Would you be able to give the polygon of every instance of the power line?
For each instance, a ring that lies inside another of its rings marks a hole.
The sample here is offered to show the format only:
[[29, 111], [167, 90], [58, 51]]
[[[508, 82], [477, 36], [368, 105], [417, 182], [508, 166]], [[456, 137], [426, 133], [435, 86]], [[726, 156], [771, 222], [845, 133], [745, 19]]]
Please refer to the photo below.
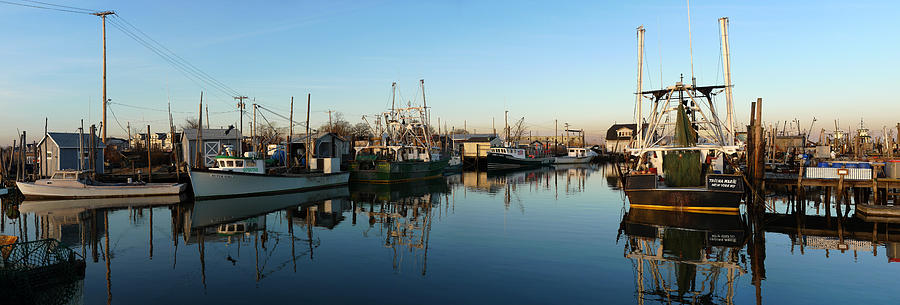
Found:
[[[51, 10], [83, 14], [91, 14], [97, 11], [93, 10], [77, 8], [71, 7], [78, 10], [69, 9], [65, 8], [67, 6], [57, 5], [52, 4], [33, 1], [29, 1], [29, 2], [45, 4], [50, 6], [44, 6], [32, 4], [11, 2], [9, 1], [4, 1], [0, 0], [0, 4], [1, 3], [26, 7], [42, 9]], [[56, 6], [58, 7], [49, 7], [51, 6]]]

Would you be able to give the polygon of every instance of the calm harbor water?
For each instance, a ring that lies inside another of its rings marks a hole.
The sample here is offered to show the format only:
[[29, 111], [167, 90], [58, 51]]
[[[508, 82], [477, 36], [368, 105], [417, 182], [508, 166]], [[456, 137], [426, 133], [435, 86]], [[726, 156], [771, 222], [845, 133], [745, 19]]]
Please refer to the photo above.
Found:
[[784, 304], [897, 303], [896, 297], [890, 288], [900, 276], [900, 263], [890, 263], [900, 256], [900, 232], [881, 222], [877, 228], [842, 209], [825, 215], [825, 205], [810, 202], [798, 213], [782, 200], [772, 197], [772, 209], [760, 226], [764, 232], [756, 235], [746, 215], [688, 214], [630, 209], [611, 167], [590, 166], [550, 168], [497, 175], [469, 172], [431, 181], [391, 186], [357, 185], [308, 193], [179, 203], [177, 198], [25, 202], [17, 207], [4, 202], [2, 234], [20, 236], [20, 240], [59, 239], [86, 259], [85, 277], [65, 292], [69, 304], [264, 304], [285, 302], [315, 304], [484, 304], [505, 303], [528, 304], [601, 304], [662, 303], [742, 304], [767, 303]]

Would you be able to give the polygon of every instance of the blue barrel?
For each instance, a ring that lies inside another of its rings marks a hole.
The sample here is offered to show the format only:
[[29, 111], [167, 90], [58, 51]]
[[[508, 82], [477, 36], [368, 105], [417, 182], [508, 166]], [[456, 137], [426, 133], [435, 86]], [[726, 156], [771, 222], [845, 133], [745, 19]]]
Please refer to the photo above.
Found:
[[860, 163], [856, 165], [858, 165], [858, 168], [868, 169], [872, 169], [872, 165], [869, 163]]
[[845, 163], [845, 167], [848, 168], [858, 168], [858, 164], [856, 163]]
[[830, 167], [828, 163], [826, 162], [818, 162], [817, 167], [820, 167], [825, 168]]

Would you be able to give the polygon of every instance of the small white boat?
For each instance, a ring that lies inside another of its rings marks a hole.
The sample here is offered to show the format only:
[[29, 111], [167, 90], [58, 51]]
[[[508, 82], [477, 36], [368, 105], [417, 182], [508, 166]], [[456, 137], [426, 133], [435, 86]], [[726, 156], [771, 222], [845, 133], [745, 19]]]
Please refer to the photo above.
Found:
[[556, 164], [581, 164], [588, 163], [595, 157], [599, 155], [592, 150], [587, 148], [568, 148], [568, 154], [565, 156], [555, 157], [554, 162]]
[[177, 195], [185, 190], [185, 184], [165, 183], [103, 183], [92, 180], [85, 175], [86, 171], [57, 171], [51, 178], [38, 180], [34, 182], [17, 182], [17, 186], [26, 199], [31, 200], [62, 199], [107, 198], [139, 197]]
[[296, 192], [314, 190], [348, 184], [350, 174], [346, 172], [313, 172], [297, 174], [266, 174], [265, 160], [247, 157], [216, 156], [216, 167], [207, 169], [191, 169], [190, 174], [191, 183], [195, 199], [199, 200]]

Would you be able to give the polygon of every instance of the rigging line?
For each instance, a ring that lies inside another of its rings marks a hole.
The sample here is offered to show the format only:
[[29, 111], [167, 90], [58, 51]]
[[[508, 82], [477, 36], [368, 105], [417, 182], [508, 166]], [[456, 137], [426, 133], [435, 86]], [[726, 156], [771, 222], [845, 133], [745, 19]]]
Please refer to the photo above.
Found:
[[34, 8], [52, 10], [75, 13], [84, 14], [90, 15], [92, 12], [79, 11], [67, 9], [50, 7], [36, 5], [21, 3], [12, 2], [8, 1], [4, 1], [0, 0], [0, 3], [4, 3], [7, 4], [20, 6]]
[[[124, 132], [128, 133], [126, 129], [122, 126], [112, 108], [112, 107], [107, 107], [112, 115], [117, 124]], [[108, 105], [109, 106], [109, 102]]]
[[[115, 21], [115, 19], [110, 19], [110, 24], [117, 28], [131, 38], [137, 42], [150, 50], [172, 65], [186, 76], [190, 78], [192, 76], [197, 79], [208, 84], [214, 89], [221, 91], [227, 95], [232, 95], [226, 89], [217, 86], [196, 73], [185, 68], [184, 65], [176, 61], [166, 54], [165, 54], [157, 48], [151, 45], [145, 40], [139, 37], [131, 31], [126, 28], [121, 24]], [[201, 87], [206, 87], [200, 84], [195, 81], [195, 84]]]
[[[173, 64], [177, 63], [182, 68], [189, 72], [199, 79], [231, 95], [235, 93], [234, 90], [230, 90], [227, 86], [223, 86], [207, 75], [207, 76], [202, 75], [199, 69], [189, 67], [190, 63], [182, 58], [142, 31], [129, 23], [124, 18], [118, 17], [115, 23], [119, 26], [118, 28], [123, 31], [127, 31], [133, 37], [142, 41], [145, 47], [152, 48], [159, 54], [168, 58]], [[128, 29], [128, 25], [136, 30], [143, 35], [146, 39], [143, 38], [135, 32]], [[154, 42], [157, 45], [153, 45]]]
[[295, 126], [301, 126], [306, 127], [306, 125], [307, 124], [294, 121], [291, 121], [290, 118], [286, 117], [267, 108], [258, 104], [257, 103], [258, 108], [269, 112], [276, 116], [289, 121], [289, 122]]
[[38, 1], [30, 0], [18, 0], [22, 1], [40, 4], [64, 8], [71, 9], [86, 11], [93, 13], [99, 12], [98, 10], [75, 7], [69, 6], [50, 3]]
[[168, 52], [173, 56], [181, 61], [188, 66], [201, 74], [206, 77], [213, 82], [229, 90], [236, 96], [240, 95], [237, 91], [221, 82], [216, 79], [202, 70], [198, 68], [159, 42], [117, 14], [113, 16], [122, 21], [126, 24], [163, 49]]
[[[125, 104], [118, 102], [109, 102], [106, 104], [115, 104], [123, 106], [128, 107], [145, 110], [163, 112], [169, 112], [168, 110], [160, 109], [156, 109], [147, 107]], [[170, 111], [173, 113], [190, 114], [194, 114], [194, 112], [178, 111]]]

